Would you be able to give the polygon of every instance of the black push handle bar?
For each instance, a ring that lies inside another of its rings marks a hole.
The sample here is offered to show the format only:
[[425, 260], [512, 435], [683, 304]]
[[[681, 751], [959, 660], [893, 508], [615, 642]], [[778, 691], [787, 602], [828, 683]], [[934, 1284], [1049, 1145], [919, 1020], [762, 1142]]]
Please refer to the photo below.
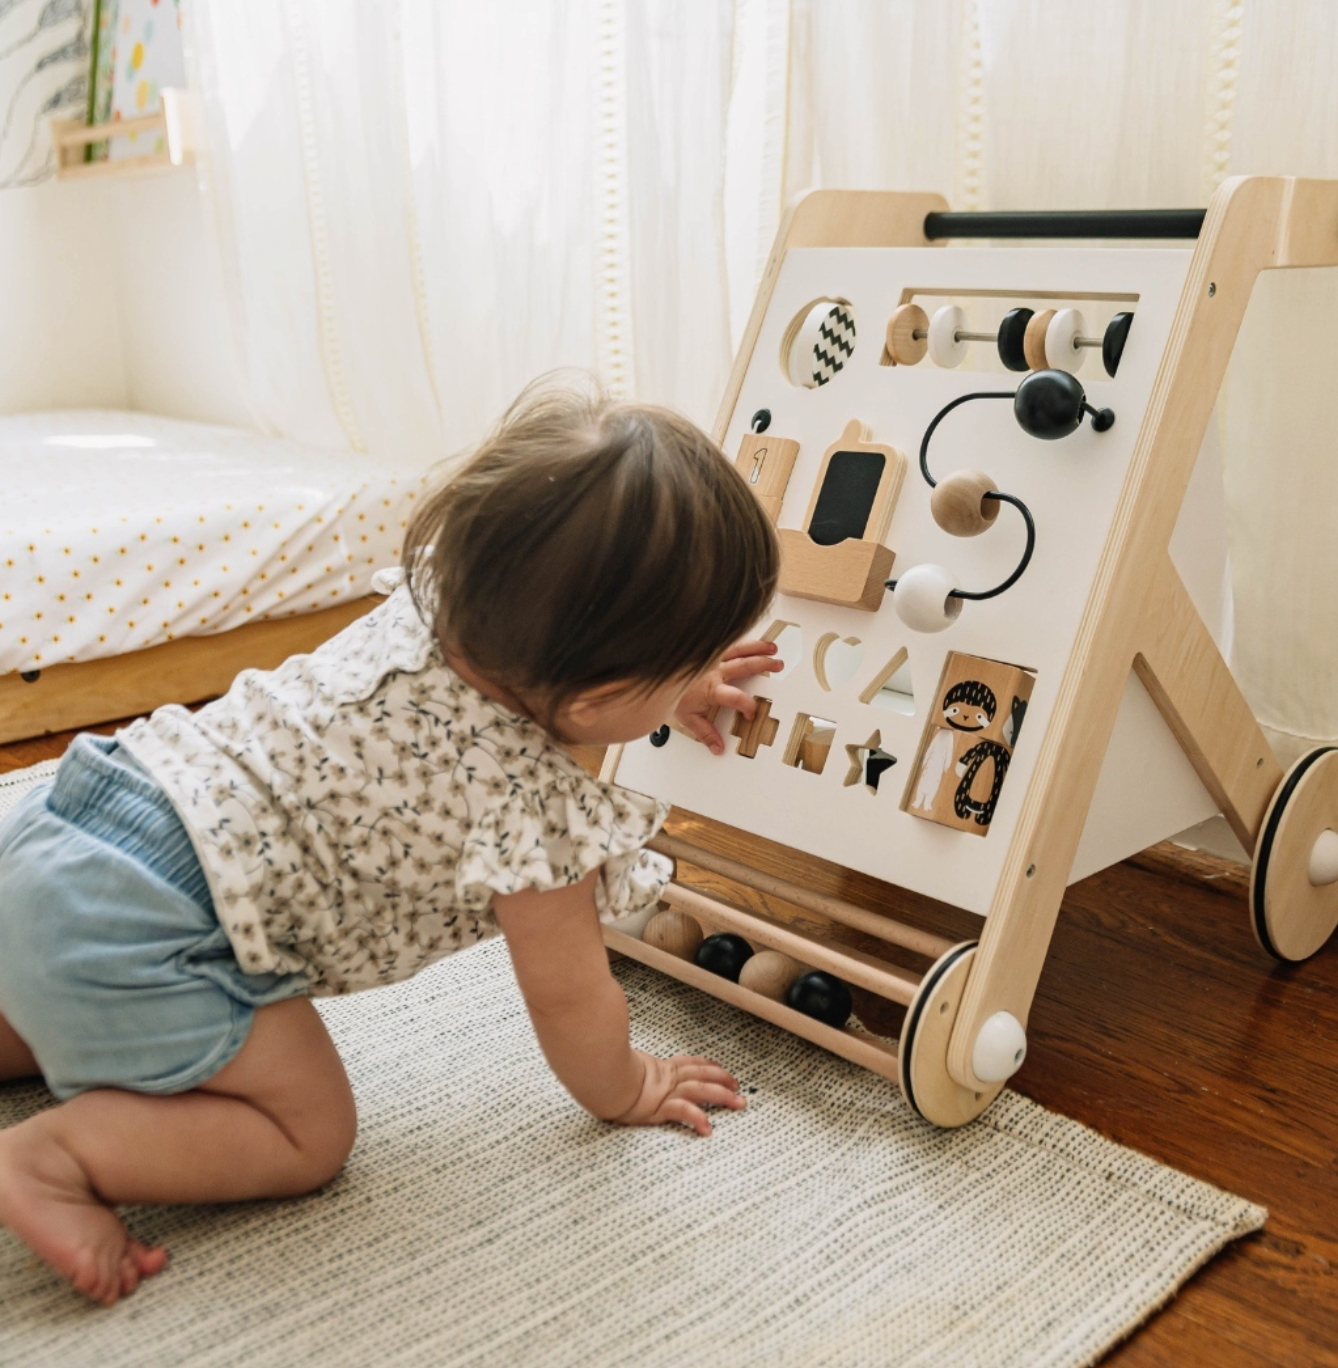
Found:
[[925, 216], [924, 232], [927, 239], [979, 237], [990, 238], [1116, 238], [1149, 239], [1198, 238], [1206, 212], [1203, 208], [1149, 210], [983, 212], [931, 212]]

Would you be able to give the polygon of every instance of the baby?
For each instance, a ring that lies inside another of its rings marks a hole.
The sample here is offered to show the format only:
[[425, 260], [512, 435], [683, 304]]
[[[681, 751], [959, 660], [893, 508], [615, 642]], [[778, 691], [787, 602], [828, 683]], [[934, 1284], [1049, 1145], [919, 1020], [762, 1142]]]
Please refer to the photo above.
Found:
[[630, 1048], [627, 1007], [602, 945], [599, 921], [655, 902], [667, 878], [664, 861], [642, 849], [666, 817], [666, 805], [588, 777], [564, 744], [617, 744], [645, 735], [670, 718], [719, 754], [724, 746], [710, 718], [721, 705], [752, 716], [756, 705], [735, 681], [782, 667], [771, 643], [736, 640], [769, 604], [779, 568], [774, 531], [742, 480], [708, 437], [675, 414], [545, 382], [526, 390], [479, 450], [420, 507], [407, 533], [402, 581], [379, 606], [318, 649], [268, 672], [244, 670], [226, 695], [196, 712], [170, 705], [106, 738], [79, 735], [50, 783], [32, 792], [0, 827], [0, 1080], [41, 1075], [62, 1104], [0, 1134], [0, 1220], [82, 1293], [109, 1306], [163, 1267], [168, 1254], [130, 1238], [114, 1206], [272, 1198], [313, 1190], [340, 1172], [355, 1139], [355, 1106], [341, 1061], [310, 999], [393, 983], [501, 929], [543, 1054], [575, 1100], [596, 1117], [632, 1126], [677, 1122], [709, 1135], [706, 1106], [743, 1107], [732, 1075], [704, 1057], [654, 1058]]

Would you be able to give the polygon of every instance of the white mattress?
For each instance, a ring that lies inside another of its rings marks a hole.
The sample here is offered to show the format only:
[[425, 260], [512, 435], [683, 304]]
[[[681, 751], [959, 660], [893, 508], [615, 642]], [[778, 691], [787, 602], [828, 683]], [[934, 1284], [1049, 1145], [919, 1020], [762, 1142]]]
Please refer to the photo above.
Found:
[[392, 469], [351, 452], [318, 448], [241, 430], [134, 413], [84, 410], [0, 416], [0, 674], [122, 654], [190, 635], [213, 635], [255, 621], [307, 613], [366, 595], [374, 571], [397, 563], [408, 516], [426, 477], [418, 469]]

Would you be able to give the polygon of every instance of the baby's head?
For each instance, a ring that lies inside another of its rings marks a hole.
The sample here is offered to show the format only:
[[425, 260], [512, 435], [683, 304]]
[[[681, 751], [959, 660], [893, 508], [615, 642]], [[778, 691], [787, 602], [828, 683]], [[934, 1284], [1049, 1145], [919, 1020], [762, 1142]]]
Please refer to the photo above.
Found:
[[759, 617], [774, 594], [780, 558], [773, 528], [746, 485], [717, 446], [689, 421], [666, 409], [611, 401], [588, 382], [578, 387], [547, 377], [526, 388], [483, 444], [419, 508], [408, 529], [404, 557], [415, 602], [449, 662], [462, 665], [506, 693], [554, 735], [566, 740], [611, 743], [644, 735], [666, 720], [684, 689]]

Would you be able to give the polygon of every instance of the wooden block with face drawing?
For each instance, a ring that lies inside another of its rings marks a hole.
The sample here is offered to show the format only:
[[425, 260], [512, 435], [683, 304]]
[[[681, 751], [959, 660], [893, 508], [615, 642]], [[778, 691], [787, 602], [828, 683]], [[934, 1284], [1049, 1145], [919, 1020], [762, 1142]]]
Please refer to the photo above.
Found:
[[950, 652], [935, 695], [935, 707], [928, 720], [901, 808], [914, 816], [983, 836], [989, 830], [1034, 683], [1034, 674], [1019, 666]]

